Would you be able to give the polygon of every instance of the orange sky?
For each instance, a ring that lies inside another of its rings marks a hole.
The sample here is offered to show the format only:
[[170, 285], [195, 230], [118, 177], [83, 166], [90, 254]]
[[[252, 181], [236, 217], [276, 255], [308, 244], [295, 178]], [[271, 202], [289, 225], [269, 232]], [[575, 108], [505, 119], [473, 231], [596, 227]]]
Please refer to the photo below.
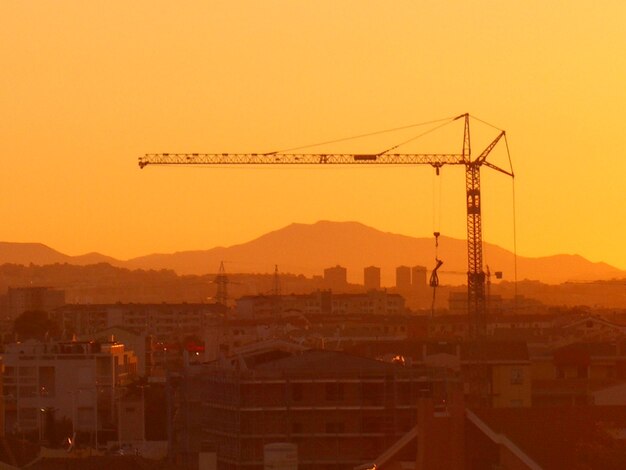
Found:
[[[626, 1], [604, 1], [601, 8], [588, 1], [332, 1], [101, 1], [1, 1], [0, 6], [0, 135], [2, 183], [0, 240], [40, 241], [69, 254], [97, 251], [121, 258], [243, 242], [294, 221], [356, 220], [383, 230], [425, 237], [433, 232], [433, 187], [437, 184], [431, 168], [254, 169], [136, 168], [137, 157], [147, 152], [269, 151], [469, 112], [507, 130], [516, 174], [518, 253], [533, 256], [572, 252], [626, 269], [626, 168], [624, 120], [626, 105]], [[511, 184], [504, 175], [483, 171], [485, 239], [512, 249]], [[454, 237], [465, 237], [462, 168], [448, 168], [442, 175], [441, 232]], [[490, 131], [477, 125], [476, 136]]]

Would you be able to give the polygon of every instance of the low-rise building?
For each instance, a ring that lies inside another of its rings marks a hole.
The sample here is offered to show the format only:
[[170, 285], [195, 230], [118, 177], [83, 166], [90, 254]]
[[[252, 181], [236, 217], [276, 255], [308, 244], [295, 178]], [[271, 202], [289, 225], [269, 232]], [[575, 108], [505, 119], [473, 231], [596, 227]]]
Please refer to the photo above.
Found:
[[626, 382], [626, 342], [622, 341], [607, 342], [577, 342], [563, 345], [555, 344], [533, 345], [530, 349], [530, 358], [532, 365], [533, 389], [533, 405], [547, 406], [562, 405], [577, 405], [592, 404], [594, 400], [594, 392]]
[[269, 316], [277, 317], [280, 313], [291, 312], [313, 315], [318, 314], [336, 314], [340, 315], [353, 314], [362, 314], [385, 315], [406, 313], [406, 309], [404, 299], [401, 295], [389, 293], [384, 290], [371, 290], [365, 293], [351, 294], [335, 294], [330, 291], [320, 291], [303, 295], [292, 295], [270, 296], [263, 295], [245, 296], [237, 299], [236, 311], [238, 316], [246, 318]]
[[531, 388], [532, 384], [531, 365], [526, 342], [480, 341], [408, 341], [375, 341], [361, 344], [346, 350], [352, 353], [374, 358], [399, 357], [412, 366], [430, 369], [446, 369], [458, 374], [463, 383], [466, 403], [473, 406], [502, 407], [531, 407]]
[[75, 431], [94, 432], [115, 422], [114, 403], [118, 395], [118, 390], [135, 378], [137, 371], [137, 361], [133, 352], [126, 349], [123, 344], [112, 342], [61, 342], [47, 343], [30, 340], [7, 345], [2, 356], [4, 365], [3, 384], [5, 403], [5, 428], [7, 432], [43, 432], [42, 427], [45, 418], [41, 410], [54, 410], [57, 419], [68, 418], [72, 423]]
[[89, 335], [104, 329], [116, 326], [123, 326], [159, 338], [168, 338], [174, 336], [194, 335], [206, 327], [212, 319], [221, 314], [225, 313], [226, 308], [218, 304], [209, 303], [151, 304], [119, 303], [115, 304], [68, 304], [53, 311], [51, 315], [52, 319], [58, 322], [65, 338], [69, 337], [73, 334], [80, 335]]

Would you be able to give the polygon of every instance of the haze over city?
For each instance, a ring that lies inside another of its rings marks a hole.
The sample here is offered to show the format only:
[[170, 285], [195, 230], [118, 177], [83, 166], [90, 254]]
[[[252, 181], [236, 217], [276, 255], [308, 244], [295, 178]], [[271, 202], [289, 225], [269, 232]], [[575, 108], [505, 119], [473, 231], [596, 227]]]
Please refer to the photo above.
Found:
[[0, 3], [0, 159], [3, 178], [0, 188], [0, 461], [1, 469], [308, 470], [623, 470], [626, 466], [626, 201], [623, 114], [626, 107], [626, 2], [555, 2], [319, 0], [108, 1], [28, 0]]
[[[175, 4], [163, 2], [111, 2], [104, 6], [81, 2], [11, 2], [1, 4], [2, 61], [6, 72], [0, 76], [2, 161], [6, 179], [0, 209], [10, 223], [2, 225], [1, 240], [41, 242], [72, 255], [96, 251], [122, 259], [153, 253], [226, 246], [243, 242], [292, 222], [312, 223], [318, 220], [357, 220], [382, 230], [414, 236], [431, 236], [437, 190], [431, 167], [319, 170], [270, 169], [136, 169], [136, 158], [149, 152], [265, 152], [457, 115], [468, 112], [507, 131], [516, 176], [518, 253], [528, 256], [574, 253], [626, 269], [626, 254], [620, 244], [626, 236], [622, 175], [626, 165], [618, 150], [625, 144], [620, 122], [626, 99], [623, 87], [626, 70], [623, 2], [611, 1], [598, 8], [587, 2], [506, 4], [480, 1], [458, 4], [363, 2], [227, 2]], [[511, 181], [487, 170], [483, 175], [485, 240], [513, 249]], [[442, 171], [441, 233], [461, 239], [465, 236], [462, 170], [447, 168]], [[393, 139], [370, 143], [374, 152]], [[362, 144], [349, 142], [343, 150]]]

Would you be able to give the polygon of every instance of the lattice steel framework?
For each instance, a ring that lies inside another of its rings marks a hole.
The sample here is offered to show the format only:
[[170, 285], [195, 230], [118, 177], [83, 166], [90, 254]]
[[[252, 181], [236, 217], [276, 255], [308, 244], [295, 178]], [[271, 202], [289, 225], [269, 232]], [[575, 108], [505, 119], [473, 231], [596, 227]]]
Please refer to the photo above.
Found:
[[472, 160], [471, 149], [469, 114], [464, 114], [449, 120], [464, 119], [464, 127], [463, 144], [461, 153], [390, 153], [384, 152], [376, 154], [324, 153], [175, 153], [147, 154], [139, 158], [138, 164], [142, 169], [149, 165], [272, 165], [344, 165], [348, 164], [367, 165], [432, 165], [439, 174], [439, 168], [445, 165], [465, 165], [467, 224], [468, 263], [467, 281], [468, 285], [468, 313], [470, 317], [470, 331], [472, 337], [481, 337], [485, 332], [486, 296], [485, 274], [483, 270], [483, 260], [481, 210], [480, 170], [483, 165], [513, 177], [513, 172], [505, 170], [485, 160], [496, 145], [505, 135], [505, 131], [501, 131], [497, 136], [476, 159]]

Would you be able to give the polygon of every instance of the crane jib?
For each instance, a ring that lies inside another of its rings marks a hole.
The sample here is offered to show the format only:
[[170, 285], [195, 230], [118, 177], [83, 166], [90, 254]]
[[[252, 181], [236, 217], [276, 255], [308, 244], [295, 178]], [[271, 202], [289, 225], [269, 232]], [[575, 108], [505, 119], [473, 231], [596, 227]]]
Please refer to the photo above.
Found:
[[[466, 216], [468, 251], [468, 312], [471, 319], [470, 336], [477, 338], [486, 333], [486, 300], [485, 275], [482, 268], [482, 227], [480, 187], [480, 168], [484, 166], [510, 176], [514, 177], [513, 169], [505, 170], [486, 160], [488, 156], [501, 139], [506, 140], [506, 133], [502, 130], [476, 159], [471, 158], [469, 114], [463, 114], [453, 119], [465, 119], [462, 151], [458, 153], [391, 153], [391, 151], [416, 139], [408, 140], [383, 152], [368, 154], [338, 153], [286, 153], [289, 151], [262, 153], [176, 153], [146, 154], [138, 159], [139, 167], [144, 168], [149, 165], [223, 165], [227, 166], [244, 164], [255, 165], [300, 165], [333, 164], [337, 165], [352, 164], [364, 166], [371, 165], [430, 165], [435, 168], [437, 175], [443, 165], [465, 165], [466, 201]], [[430, 132], [426, 131], [417, 137]]]

